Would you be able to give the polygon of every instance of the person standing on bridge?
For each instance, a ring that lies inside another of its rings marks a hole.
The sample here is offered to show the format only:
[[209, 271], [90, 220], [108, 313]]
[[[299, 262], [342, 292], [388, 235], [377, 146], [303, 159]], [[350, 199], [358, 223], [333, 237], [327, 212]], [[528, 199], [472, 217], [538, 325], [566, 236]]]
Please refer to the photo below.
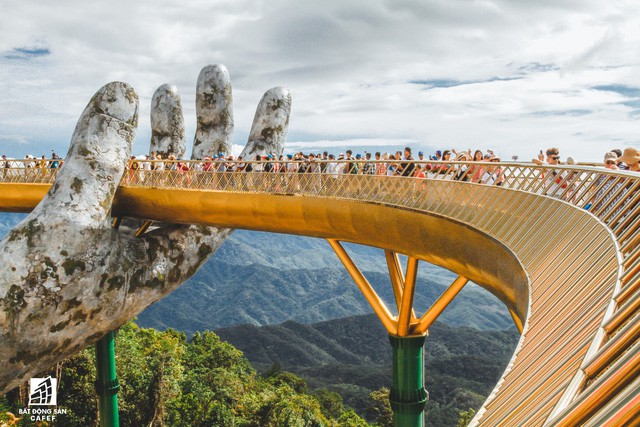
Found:
[[492, 165], [485, 168], [485, 171], [482, 178], [482, 183], [489, 185], [493, 185], [502, 186], [505, 180], [504, 173], [503, 169], [500, 166], [501, 159], [497, 156], [493, 156], [488, 160]]
[[356, 174], [359, 172], [357, 164], [354, 159], [352, 155], [352, 149], [351, 151], [350, 149], [346, 151], [346, 155], [345, 160], [347, 160], [347, 162], [344, 171], [345, 174]]
[[327, 150], [322, 153], [322, 157], [317, 160], [321, 160], [320, 166], [321, 164], [321, 170], [323, 173], [326, 172], [327, 166], [329, 160], [328, 155], [329, 155]]
[[[471, 182], [481, 182], [481, 178], [482, 178], [485, 172], [486, 166], [479, 164], [471, 164], [468, 169], [468, 175], [470, 178]], [[486, 160], [481, 150], [475, 150], [472, 161], [475, 162], [479, 162], [488, 161], [490, 157], [488, 153]]]
[[428, 169], [428, 164], [427, 160], [424, 156], [424, 152], [423, 151], [419, 151], [418, 154], [418, 158], [417, 160], [419, 163], [423, 172], [426, 174]]
[[633, 147], [629, 147], [624, 149], [623, 155], [618, 158], [618, 162], [626, 164], [625, 170], [636, 172], [640, 172], [640, 153], [638, 149]]
[[[544, 181], [542, 188], [543, 194], [558, 198], [560, 198], [567, 186], [566, 178], [567, 176], [566, 172], [563, 172], [556, 169], [552, 169], [549, 171], [543, 171], [541, 177]], [[554, 166], [560, 166], [560, 157], [558, 148], [553, 147], [546, 150], [546, 161], [541, 149], [537, 158], [532, 159], [532, 162], [541, 166], [545, 165]]]
[[619, 167], [617, 166], [618, 156], [613, 152], [607, 152], [604, 157], [604, 162], [605, 168], [613, 170], [619, 170]]
[[404, 177], [409, 177], [413, 176], [413, 174], [415, 167], [415, 163], [413, 163], [414, 158], [412, 156], [412, 152], [411, 148], [407, 146], [404, 150], [404, 158], [405, 162], [401, 163], [398, 168], [397, 174], [398, 174]]
[[382, 162], [382, 160], [388, 160], [388, 154], [384, 153], [386, 154], [386, 159], [383, 158], [380, 152], [376, 152], [375, 155], [376, 164], [375, 165], [375, 169], [376, 175], [379, 175], [386, 176], [387, 168], [387, 163]]
[[[443, 175], [443, 179], [451, 179], [451, 175], [448, 175], [452, 169], [453, 165], [446, 163], [438, 163], [433, 166], [433, 170], [438, 174]], [[443, 150], [442, 153], [441, 158], [436, 157], [438, 161], [449, 162], [451, 161], [451, 150]]]
[[369, 152], [365, 152], [365, 161], [363, 167], [363, 174], [368, 175], [375, 175], [376, 173], [376, 164], [371, 161], [371, 153]]

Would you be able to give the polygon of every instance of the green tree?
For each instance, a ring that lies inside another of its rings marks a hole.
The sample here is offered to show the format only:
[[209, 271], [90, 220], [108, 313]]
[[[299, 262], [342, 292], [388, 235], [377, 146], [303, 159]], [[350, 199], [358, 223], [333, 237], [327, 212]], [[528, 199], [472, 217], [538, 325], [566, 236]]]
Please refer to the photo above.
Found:
[[393, 413], [389, 398], [389, 388], [383, 387], [370, 393], [370, 405], [367, 411], [368, 418], [375, 420], [378, 427], [393, 427]]
[[308, 386], [305, 380], [299, 377], [292, 373], [288, 372], [283, 372], [274, 377], [267, 380], [277, 387], [285, 384], [291, 387], [296, 393], [301, 394], [308, 392]]
[[140, 329], [133, 322], [123, 326], [116, 335], [116, 347], [118, 376], [121, 386], [119, 394], [120, 400], [120, 417], [123, 425], [141, 425], [164, 426], [167, 402], [179, 396], [181, 392], [180, 383], [183, 372], [183, 367], [181, 361], [186, 340], [184, 335], [171, 330], [162, 332], [152, 329]]
[[318, 402], [309, 395], [303, 394], [298, 394], [289, 386], [284, 384], [276, 388], [270, 387], [264, 388], [254, 395], [248, 397], [251, 402], [249, 405], [254, 405], [249, 414], [248, 425], [258, 427], [278, 427], [282, 426], [301, 427], [321, 427], [331, 425], [330, 421], [323, 415]]
[[182, 359], [184, 371], [183, 377], [180, 383], [181, 389], [181, 396], [168, 403], [170, 425], [199, 426], [230, 426], [235, 425], [236, 415], [240, 401], [254, 384], [256, 380], [255, 372], [242, 353], [229, 344], [222, 342], [214, 332], [195, 333], [187, 344]]
[[474, 409], [470, 408], [466, 411], [461, 411], [459, 414], [459, 418], [458, 422], [457, 427], [467, 427], [474, 416], [476, 412]]
[[353, 410], [350, 410], [345, 412], [339, 417], [337, 421], [339, 427], [367, 427], [370, 425], [366, 421], [356, 414]]
[[96, 369], [95, 364], [95, 353], [93, 347], [89, 347], [58, 364], [56, 371], [50, 374], [58, 378], [58, 402], [67, 409], [68, 413], [64, 417], [65, 426], [90, 426], [96, 424], [98, 417], [98, 398], [95, 392]]
[[322, 413], [328, 418], [335, 419], [339, 419], [345, 411], [342, 395], [323, 388], [322, 389], [318, 389], [313, 392], [313, 397], [320, 403]]
[[[95, 426], [98, 415], [98, 402], [95, 390], [95, 356], [92, 348], [88, 348], [77, 353], [71, 357], [38, 374], [37, 377], [44, 377], [51, 376], [58, 379], [57, 397], [59, 405], [67, 409], [67, 413], [57, 425], [62, 425], [66, 427]], [[28, 402], [28, 383], [11, 391], [4, 396], [0, 398], [0, 414], [4, 414], [7, 418], [6, 412], [10, 412], [23, 419], [20, 425], [29, 426], [34, 424], [18, 414], [19, 409], [24, 408]], [[4, 421], [3, 415], [0, 416], [0, 421]]]
[[[368, 424], [352, 410], [346, 408], [339, 394], [323, 389], [317, 390], [313, 395], [307, 394], [307, 385], [304, 380], [277, 367], [273, 369], [272, 376], [259, 377], [242, 353], [211, 332], [196, 334], [191, 341], [187, 341], [185, 335], [172, 330], [161, 331], [140, 328], [132, 322], [120, 328], [116, 336], [116, 351], [118, 375], [121, 386], [119, 393], [119, 405], [121, 425], [215, 427], [278, 427], [282, 426], [305, 427], [362, 427]], [[54, 424], [66, 427], [96, 426], [98, 417], [98, 402], [94, 387], [95, 379], [95, 352], [91, 346], [45, 372], [40, 376], [52, 375], [59, 379], [58, 400], [70, 412]], [[6, 412], [17, 414], [18, 408], [24, 407], [27, 389], [23, 387], [12, 391], [0, 399], [0, 420], [9, 417]], [[391, 418], [387, 389], [372, 393], [379, 426], [386, 426], [385, 417]]]

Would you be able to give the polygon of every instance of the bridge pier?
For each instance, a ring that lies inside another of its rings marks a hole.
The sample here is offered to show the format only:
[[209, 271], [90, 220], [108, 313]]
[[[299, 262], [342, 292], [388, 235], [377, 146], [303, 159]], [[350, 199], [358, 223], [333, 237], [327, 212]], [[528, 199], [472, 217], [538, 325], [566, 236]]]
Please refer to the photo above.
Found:
[[99, 398], [100, 427], [119, 427], [118, 399], [117, 394], [119, 387], [116, 373], [115, 352], [115, 333], [111, 331], [97, 342], [95, 347], [96, 353], [96, 363], [97, 373], [96, 388]]
[[389, 335], [390, 342], [392, 347], [393, 384], [390, 393], [390, 401], [394, 414], [394, 427], [423, 427], [424, 423], [423, 411], [429, 394], [424, 388], [423, 365], [423, 351], [426, 335], [402, 337]]

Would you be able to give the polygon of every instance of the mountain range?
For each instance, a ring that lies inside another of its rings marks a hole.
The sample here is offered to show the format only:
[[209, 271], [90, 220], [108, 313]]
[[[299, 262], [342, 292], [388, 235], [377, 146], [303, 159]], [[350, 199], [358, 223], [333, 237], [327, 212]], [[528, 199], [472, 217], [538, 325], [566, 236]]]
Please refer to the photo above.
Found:
[[[140, 314], [137, 321], [141, 326], [160, 329], [173, 328], [191, 334], [197, 331], [208, 330], [239, 324], [265, 325], [282, 323], [287, 320], [310, 323], [367, 313], [373, 311], [326, 241], [322, 239], [242, 230], [237, 230], [201, 268], [198, 272], [178, 289]], [[478, 286], [471, 283], [466, 286], [441, 315], [440, 320], [454, 326], [466, 326], [481, 329], [502, 329], [511, 327], [512, 321], [505, 306], [495, 297]], [[395, 306], [383, 251], [375, 248], [352, 244], [344, 244], [347, 250], [392, 312]], [[454, 273], [421, 261], [416, 289], [415, 306], [417, 312], [425, 311], [455, 278]], [[5, 235], [25, 215], [0, 213], [0, 234]]]
[[[180, 288], [139, 315], [137, 322], [142, 326], [162, 329], [171, 327], [191, 334], [198, 330], [213, 329], [238, 324], [268, 325], [293, 320], [304, 323], [310, 323], [372, 312], [371, 308], [326, 241], [321, 239], [251, 231], [237, 230], [188, 282]], [[482, 329], [502, 329], [512, 326], [512, 321], [505, 306], [491, 294], [474, 284], [468, 284], [439, 318], [453, 326], [466, 326]], [[377, 292], [391, 310], [396, 310], [383, 250], [354, 244], [344, 244], [347, 250]], [[414, 305], [419, 313], [425, 311], [456, 277], [452, 272], [421, 261], [419, 269]]]

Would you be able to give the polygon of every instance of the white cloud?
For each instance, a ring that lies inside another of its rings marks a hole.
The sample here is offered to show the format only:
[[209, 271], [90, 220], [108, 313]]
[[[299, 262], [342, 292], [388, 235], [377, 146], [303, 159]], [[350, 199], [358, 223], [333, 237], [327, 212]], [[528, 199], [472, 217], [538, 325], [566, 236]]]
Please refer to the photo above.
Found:
[[0, 142], [10, 144], [25, 144], [28, 142], [28, 138], [24, 135], [19, 135], [15, 134], [13, 135], [0, 135]]
[[[135, 151], [144, 153], [149, 139], [149, 103], [155, 88], [168, 81], [177, 85], [181, 93], [189, 137], [193, 136], [195, 123], [194, 104], [195, 82], [200, 69], [210, 63], [225, 63], [233, 79], [236, 129], [235, 144], [244, 144], [258, 100], [266, 89], [279, 85], [289, 87], [294, 95], [289, 137], [297, 142], [342, 144], [388, 145], [390, 140], [408, 141], [424, 147], [492, 148], [507, 157], [531, 158], [539, 148], [555, 145], [579, 160], [596, 160], [612, 146], [638, 145], [638, 110], [624, 94], [594, 90], [597, 85], [636, 86], [640, 67], [640, 10], [633, 0], [598, 1], [594, 0], [544, 0], [533, 2], [477, 0], [467, 2], [374, 0], [369, 2], [341, 1], [316, 2], [287, 0], [261, 1], [113, 1], [106, 3], [16, 1], [0, 18], [0, 135], [18, 135], [28, 135], [25, 143], [12, 148], [17, 156], [28, 146], [29, 151], [47, 153], [50, 147], [63, 152], [73, 132], [75, 121], [94, 92], [111, 79], [131, 82], [141, 96], [140, 123]], [[434, 88], [408, 82], [436, 80], [467, 83]], [[50, 52], [12, 59], [15, 49]]]

